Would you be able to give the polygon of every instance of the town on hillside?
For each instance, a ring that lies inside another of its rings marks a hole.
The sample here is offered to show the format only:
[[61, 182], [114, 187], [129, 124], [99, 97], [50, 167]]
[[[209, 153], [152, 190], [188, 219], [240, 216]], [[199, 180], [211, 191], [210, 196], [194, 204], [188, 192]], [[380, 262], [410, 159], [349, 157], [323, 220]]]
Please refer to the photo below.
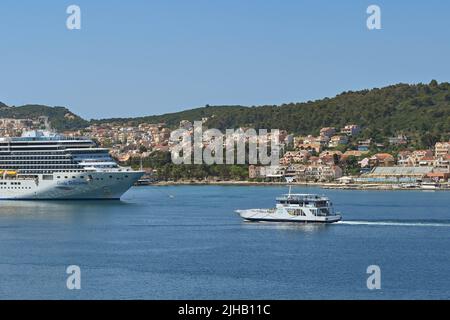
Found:
[[[362, 128], [357, 124], [348, 124], [341, 128], [327, 127], [321, 129], [319, 135], [296, 136], [284, 130], [280, 130], [281, 154], [279, 165], [273, 166], [249, 165], [245, 166], [245, 174], [228, 177], [231, 179], [258, 182], [282, 182], [286, 180], [296, 182], [338, 183], [346, 185], [358, 183], [373, 184], [398, 184], [408, 187], [420, 183], [449, 183], [450, 171], [450, 141], [437, 141], [428, 149], [413, 149], [409, 144], [409, 138], [403, 134], [387, 138], [385, 144], [369, 139], [358, 138]], [[81, 130], [64, 131], [63, 134], [69, 136], [85, 136], [94, 140], [101, 146], [109, 148], [112, 156], [122, 163], [133, 164], [144, 163], [149, 174], [158, 178], [159, 169], [155, 162], [142, 161], [142, 159], [150, 159], [156, 154], [166, 154], [170, 152], [170, 135], [173, 129], [168, 128], [165, 123], [150, 124], [146, 123], [131, 126], [110, 122], [112, 123], [93, 124]], [[22, 119], [0, 118], [0, 137], [20, 136], [23, 131], [51, 128], [47, 117], [42, 116], [35, 119]], [[193, 126], [190, 121], [184, 120], [179, 123], [179, 127], [193, 133]], [[203, 179], [217, 180], [217, 177], [203, 175]], [[169, 179], [170, 175], [164, 177], [159, 179]], [[202, 119], [203, 123], [208, 119]]]

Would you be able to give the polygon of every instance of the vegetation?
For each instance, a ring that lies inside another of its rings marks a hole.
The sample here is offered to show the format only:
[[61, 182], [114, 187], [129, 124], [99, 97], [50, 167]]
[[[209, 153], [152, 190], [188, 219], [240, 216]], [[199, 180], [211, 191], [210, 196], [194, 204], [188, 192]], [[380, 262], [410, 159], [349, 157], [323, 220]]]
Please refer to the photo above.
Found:
[[116, 118], [86, 121], [70, 112], [67, 108], [36, 105], [29, 105], [18, 107], [10, 107], [0, 104], [0, 117], [30, 117], [42, 115], [48, 115], [55, 129], [81, 129], [90, 124], [113, 122], [124, 124], [153, 123], [165, 122], [168, 127], [176, 128], [181, 120], [200, 120], [206, 116], [208, 119], [206, 126], [221, 129], [243, 127], [284, 129], [295, 134], [318, 134], [321, 127], [331, 126], [339, 128], [351, 123], [358, 124], [364, 128], [359, 138], [371, 138], [378, 143], [384, 143], [388, 137], [400, 134], [406, 134], [410, 139], [409, 146], [417, 148], [431, 147], [437, 140], [450, 140], [450, 83], [439, 83], [434, 80], [427, 84], [410, 85], [406, 84], [398, 84], [379, 89], [343, 92], [335, 97], [301, 103], [290, 103], [279, 106], [272, 105], [255, 107], [235, 106], [208, 106], [180, 112], [161, 115], [135, 118]]
[[348, 124], [354, 123], [364, 127], [359, 138], [371, 138], [376, 141], [382, 143], [389, 137], [399, 134], [406, 134], [410, 139], [410, 145], [417, 148], [431, 147], [437, 140], [448, 140], [450, 136], [450, 83], [438, 83], [434, 80], [427, 84], [419, 84], [415, 85], [399, 84], [379, 89], [343, 92], [335, 97], [301, 103], [292, 103], [275, 106], [246, 107], [242, 106], [210, 106], [163, 115], [137, 118], [122, 118], [94, 120], [93, 123], [116, 122], [150, 122], [155, 123], [164, 122], [169, 126], [176, 127], [181, 120], [199, 120], [203, 117], [208, 117], [207, 126], [220, 129], [244, 127], [284, 129], [296, 134], [318, 134], [321, 128], [330, 126], [340, 128]]
[[74, 114], [71, 111], [64, 107], [52, 107], [41, 105], [27, 105], [15, 107], [14, 106], [10, 107], [0, 102], [0, 118], [11, 118], [34, 119], [40, 116], [48, 116], [51, 123], [52, 127], [58, 130], [66, 130], [79, 129], [88, 126], [89, 122]]
[[[142, 163], [143, 167], [156, 170], [156, 178], [159, 180], [204, 180], [214, 177], [221, 180], [247, 180], [248, 176], [248, 165], [204, 165], [206, 164], [198, 165], [193, 164], [189, 165], [176, 165], [172, 163], [170, 152], [153, 152], [151, 156], [146, 158], [142, 159]], [[136, 169], [140, 166], [140, 158], [132, 158], [126, 165], [130, 165]]]

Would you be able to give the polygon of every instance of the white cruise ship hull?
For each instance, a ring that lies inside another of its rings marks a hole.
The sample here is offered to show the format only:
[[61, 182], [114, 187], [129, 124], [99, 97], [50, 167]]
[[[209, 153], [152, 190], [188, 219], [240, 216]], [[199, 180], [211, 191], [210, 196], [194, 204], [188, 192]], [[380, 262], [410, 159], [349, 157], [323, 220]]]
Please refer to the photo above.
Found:
[[114, 171], [112, 172], [80, 172], [76, 173], [58, 172], [46, 176], [40, 175], [35, 179], [22, 178], [18, 177], [13, 179], [1, 179], [0, 190], [0, 200], [67, 200], [110, 199], [119, 199], [144, 173], [140, 171]]

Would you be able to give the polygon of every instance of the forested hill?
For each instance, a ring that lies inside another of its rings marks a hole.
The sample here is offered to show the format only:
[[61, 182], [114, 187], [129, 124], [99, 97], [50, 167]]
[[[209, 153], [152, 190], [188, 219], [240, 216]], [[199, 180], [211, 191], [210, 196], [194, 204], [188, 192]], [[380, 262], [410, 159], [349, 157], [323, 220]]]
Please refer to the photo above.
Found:
[[59, 130], [66, 130], [82, 128], [88, 126], [89, 122], [74, 114], [68, 109], [64, 107], [53, 107], [42, 105], [36, 105], [32, 104], [15, 107], [14, 106], [10, 107], [0, 101], [0, 118], [36, 119], [40, 116], [48, 116], [52, 126]]
[[86, 121], [75, 115], [65, 108], [30, 105], [19, 107], [10, 107], [0, 106], [0, 117], [29, 117], [33, 115], [45, 115], [49, 116], [53, 126], [59, 129], [81, 128], [89, 124], [111, 122], [135, 124], [143, 122], [154, 123], [164, 122], [171, 127], [176, 127], [181, 120], [200, 120], [204, 117], [208, 117], [207, 126], [221, 129], [243, 127], [265, 128], [270, 129], [275, 128], [284, 129], [297, 134], [318, 134], [321, 127], [332, 126], [340, 128], [347, 124], [355, 123], [363, 127], [362, 137], [370, 137], [381, 140], [387, 137], [402, 133], [423, 141], [426, 146], [439, 139], [449, 139], [450, 127], [450, 83], [438, 83], [434, 80], [428, 84], [419, 84], [415, 85], [399, 84], [377, 89], [344, 92], [335, 97], [301, 103], [292, 103], [275, 106], [271, 105], [254, 107], [236, 106], [209, 106], [168, 114], [135, 118], [117, 118]]
[[199, 120], [203, 117], [208, 117], [207, 126], [221, 129], [241, 127], [270, 128], [284, 129], [297, 134], [318, 134], [320, 128], [328, 126], [340, 127], [352, 123], [360, 125], [364, 128], [362, 136], [381, 140], [386, 137], [402, 133], [424, 140], [448, 139], [450, 131], [450, 83], [437, 83], [434, 79], [431, 83], [414, 85], [399, 84], [377, 89], [344, 92], [335, 97], [301, 103], [292, 103], [275, 106], [271, 105], [255, 107], [233, 106], [210, 106], [163, 115], [138, 118], [123, 118], [96, 120], [95, 122], [108, 122], [112, 121], [125, 122], [165, 122], [170, 126], [177, 126], [180, 120]]

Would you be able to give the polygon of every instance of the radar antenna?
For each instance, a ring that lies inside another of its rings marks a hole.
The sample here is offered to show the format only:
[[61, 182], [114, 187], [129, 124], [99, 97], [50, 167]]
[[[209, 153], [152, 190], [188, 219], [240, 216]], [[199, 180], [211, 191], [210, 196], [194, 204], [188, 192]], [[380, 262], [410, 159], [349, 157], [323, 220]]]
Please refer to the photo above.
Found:
[[285, 177], [287, 183], [289, 188], [288, 197], [292, 196], [291, 195], [291, 190], [292, 186], [291, 183], [292, 183], [294, 178], [292, 177]]

